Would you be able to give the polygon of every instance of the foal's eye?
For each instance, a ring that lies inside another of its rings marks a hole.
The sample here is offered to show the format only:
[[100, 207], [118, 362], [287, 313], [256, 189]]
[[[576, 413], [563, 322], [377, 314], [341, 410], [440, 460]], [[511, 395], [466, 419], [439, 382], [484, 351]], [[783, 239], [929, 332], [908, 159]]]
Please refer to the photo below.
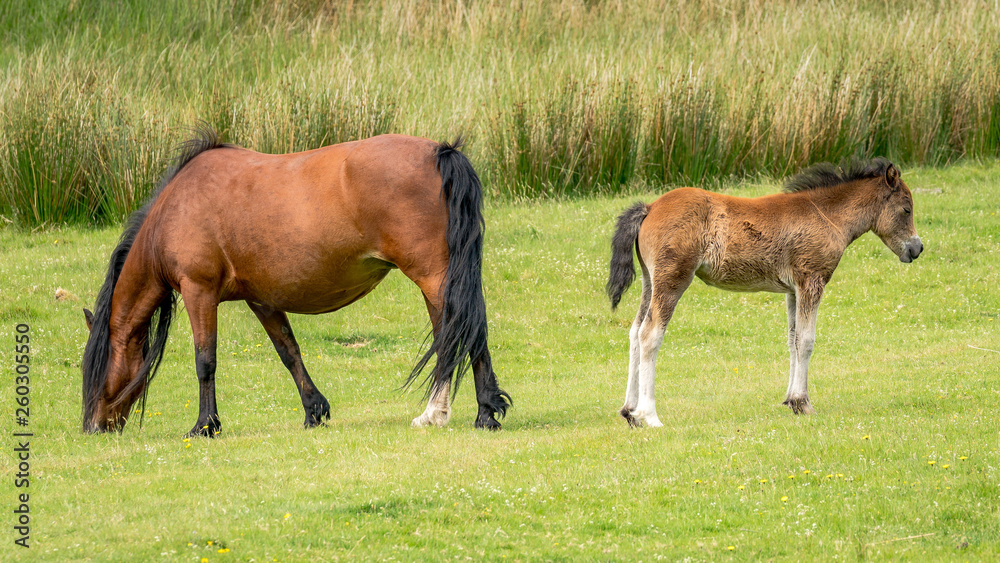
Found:
[[913, 211], [909, 208], [904, 208], [903, 211], [905, 215], [910, 215], [912, 212]]

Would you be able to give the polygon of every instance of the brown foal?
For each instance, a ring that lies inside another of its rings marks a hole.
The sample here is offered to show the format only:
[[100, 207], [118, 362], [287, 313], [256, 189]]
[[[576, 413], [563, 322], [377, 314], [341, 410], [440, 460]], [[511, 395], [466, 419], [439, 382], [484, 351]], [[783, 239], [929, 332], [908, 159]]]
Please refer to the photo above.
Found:
[[651, 204], [637, 203], [620, 214], [612, 244], [612, 256], [607, 291], [614, 309], [634, 278], [633, 247], [637, 253], [642, 273], [642, 294], [639, 309], [630, 331], [630, 357], [625, 401], [620, 413], [632, 426], [662, 426], [656, 413], [654, 394], [655, 361], [668, 324], [680, 297], [696, 276], [709, 285], [733, 291], [768, 291], [786, 294], [790, 359], [789, 381], [784, 402], [797, 414], [813, 414], [807, 391], [808, 363], [814, 346], [817, 312], [823, 292], [848, 245], [871, 230], [906, 264], [917, 258], [924, 249], [913, 224], [913, 198], [895, 165], [882, 158], [852, 163], [846, 170], [826, 163], [811, 167], [787, 182], [783, 193], [755, 198], [741, 198], [690, 188], [676, 189], [665, 194]]

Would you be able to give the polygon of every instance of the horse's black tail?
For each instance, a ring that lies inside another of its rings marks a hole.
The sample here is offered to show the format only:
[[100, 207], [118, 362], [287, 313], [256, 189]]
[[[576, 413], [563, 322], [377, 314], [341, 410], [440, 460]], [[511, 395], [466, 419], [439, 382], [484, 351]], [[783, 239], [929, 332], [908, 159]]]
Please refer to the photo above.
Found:
[[[461, 137], [452, 144], [441, 143], [435, 151], [437, 167], [442, 179], [442, 194], [448, 210], [447, 239], [449, 259], [442, 291], [443, 307], [437, 332], [429, 349], [416, 364], [407, 381], [409, 385], [421, 372], [434, 354], [438, 355], [434, 371], [453, 383], [453, 398], [457, 392], [461, 378], [472, 364], [483, 360], [485, 370], [492, 370], [487, 349], [487, 323], [481, 276], [483, 235], [485, 226], [482, 210], [483, 200], [481, 183], [472, 165], [464, 154], [459, 151], [462, 142]], [[503, 416], [508, 405], [505, 401], [499, 399], [493, 410]], [[428, 386], [427, 395], [431, 392], [432, 386]]]
[[638, 236], [641, 225], [649, 211], [649, 206], [641, 202], [637, 202], [622, 213], [617, 220], [617, 226], [612, 241], [612, 252], [609, 277], [606, 288], [613, 310], [617, 307], [623, 294], [631, 285], [635, 276], [633, 257], [633, 250], [636, 246]]

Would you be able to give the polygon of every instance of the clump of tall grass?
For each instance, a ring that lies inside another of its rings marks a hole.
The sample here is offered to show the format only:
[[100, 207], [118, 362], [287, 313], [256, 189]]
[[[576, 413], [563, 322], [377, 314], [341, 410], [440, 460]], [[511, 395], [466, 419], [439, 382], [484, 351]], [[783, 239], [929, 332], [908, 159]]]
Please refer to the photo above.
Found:
[[636, 102], [635, 85], [629, 81], [607, 84], [570, 81], [564, 84], [556, 95], [540, 99], [527, 99], [515, 103], [512, 109], [494, 116], [487, 140], [487, 151], [493, 194], [520, 197], [582, 195], [603, 186], [616, 186], [629, 182], [634, 175], [639, 151], [640, 109]]
[[369, 90], [365, 87], [353, 88], [323, 86], [307, 87], [302, 84], [279, 84], [276, 88], [265, 87], [251, 89], [241, 96], [216, 94], [207, 108], [205, 118], [217, 131], [223, 139], [265, 153], [291, 153], [373, 136], [394, 131], [397, 107], [391, 95]]
[[865, 0], [849, 4], [698, 0], [663, 9], [656, 1], [521, 0], [515, 8], [500, 0], [433, 2], [426, 0], [254, 2], [133, 0], [120, 6], [91, 0], [0, 3], [0, 30], [10, 40], [0, 44], [0, 64], [7, 71], [0, 85], [0, 174], [0, 213], [25, 224], [116, 220], [143, 198], [164, 168], [169, 149], [183, 134], [180, 128], [205, 118], [229, 141], [265, 152], [290, 152], [391, 131], [445, 139], [466, 132], [468, 152], [494, 197], [572, 196], [619, 190], [632, 184], [713, 186], [752, 175], [785, 176], [813, 163], [853, 156], [884, 156], [901, 165], [938, 165], [964, 158], [996, 158], [1000, 153], [1000, 10], [972, 0], [944, 4], [931, 0], [891, 4]]
[[17, 85], [6, 100], [3, 124], [3, 139], [4, 157], [0, 165], [2, 210], [20, 225], [37, 225], [87, 221], [100, 205], [91, 190], [87, 159], [82, 155], [87, 151], [83, 139], [94, 130], [90, 100], [69, 88], [54, 85], [41, 89], [34, 89], [22, 84]]
[[125, 112], [115, 90], [98, 91], [91, 82], [66, 81], [58, 83], [44, 78], [42, 83], [24, 82], [10, 89], [3, 101], [3, 140], [0, 144], [0, 210], [15, 223], [24, 226], [59, 225], [69, 223], [100, 223], [123, 220], [149, 195], [164, 157], [164, 143], [153, 134], [158, 128], [138, 126], [141, 122]]

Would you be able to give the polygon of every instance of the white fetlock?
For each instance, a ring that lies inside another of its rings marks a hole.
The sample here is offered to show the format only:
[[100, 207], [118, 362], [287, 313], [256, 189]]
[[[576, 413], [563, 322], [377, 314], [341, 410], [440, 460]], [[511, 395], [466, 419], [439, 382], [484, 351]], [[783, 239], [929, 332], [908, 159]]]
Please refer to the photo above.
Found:
[[647, 426], [656, 428], [664, 426], [655, 413], [650, 416], [645, 417], [644, 422]]
[[442, 427], [446, 425], [450, 418], [450, 411], [432, 410], [428, 410], [412, 420], [412, 427], [420, 427], [435, 426]]

